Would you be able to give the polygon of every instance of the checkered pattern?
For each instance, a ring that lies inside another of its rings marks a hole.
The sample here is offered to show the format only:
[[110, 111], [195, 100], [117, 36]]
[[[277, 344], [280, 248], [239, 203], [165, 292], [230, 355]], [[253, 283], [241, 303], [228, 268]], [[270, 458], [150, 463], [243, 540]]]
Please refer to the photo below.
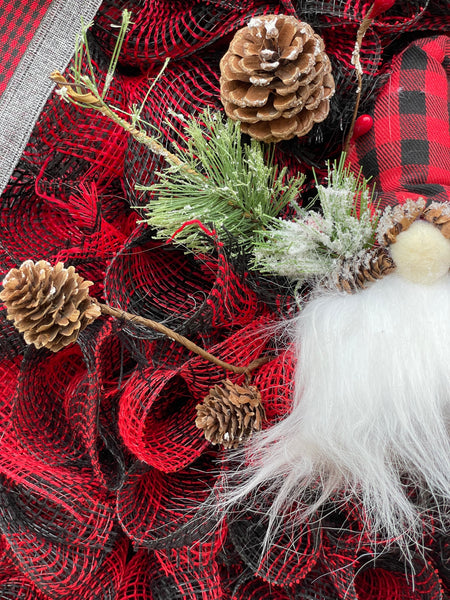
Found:
[[450, 201], [450, 152], [448, 79], [450, 75], [450, 40], [445, 35], [419, 40], [411, 44], [402, 54], [395, 58], [392, 64], [392, 75], [377, 99], [374, 109], [374, 126], [368, 133], [357, 140], [349, 158], [352, 164], [361, 164], [365, 177], [373, 177], [378, 191], [381, 195], [381, 207], [402, 202], [409, 198], [425, 197], [431, 201]]
[[10, 78], [32, 38], [47, 8], [51, 4], [51, 0], [3, 0], [0, 5], [0, 97], [6, 87]]

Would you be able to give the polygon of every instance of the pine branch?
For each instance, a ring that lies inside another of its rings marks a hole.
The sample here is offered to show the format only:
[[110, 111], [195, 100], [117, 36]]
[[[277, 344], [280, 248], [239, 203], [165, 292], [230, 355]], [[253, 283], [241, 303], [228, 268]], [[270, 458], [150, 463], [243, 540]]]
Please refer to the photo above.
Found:
[[[255, 140], [243, 145], [239, 124], [231, 121], [224, 123], [221, 118], [207, 111], [201, 116], [202, 124], [191, 118], [186, 125], [187, 146], [171, 152], [160, 143], [157, 138], [146, 133], [141, 126], [145, 124], [141, 118], [142, 105], [131, 113], [129, 121], [105, 101], [106, 94], [112, 80], [131, 15], [124, 10], [119, 34], [103, 88], [96, 81], [87, 38], [87, 27], [83, 27], [76, 46], [73, 83], [58, 72], [51, 73], [51, 79], [57, 83], [62, 98], [82, 108], [98, 111], [126, 130], [135, 140], [150, 148], [152, 152], [163, 157], [169, 166], [160, 175], [159, 181], [150, 187], [135, 187], [152, 194], [152, 201], [144, 207], [147, 213], [145, 221], [156, 228], [159, 239], [173, 239], [192, 251], [209, 251], [211, 247], [200, 234], [197, 223], [213, 226], [220, 239], [228, 240], [230, 235], [235, 237], [241, 247], [251, 251], [261, 232], [273, 217], [278, 215], [287, 204], [295, 203], [304, 180], [303, 176], [287, 180], [286, 169], [279, 170], [273, 163], [273, 151], [269, 150], [269, 161], [264, 160], [268, 149]], [[89, 73], [81, 73], [85, 56], [89, 67]], [[145, 96], [144, 103], [151, 91], [151, 87]], [[161, 75], [167, 62], [157, 77]]]
[[174, 233], [180, 231], [174, 240], [192, 251], [209, 251], [211, 247], [195, 225], [182, 226], [187, 222], [196, 221], [212, 225], [220, 238], [230, 234], [236, 238], [244, 248], [251, 250], [260, 231], [289, 204], [296, 202], [304, 180], [303, 176], [287, 180], [285, 168], [280, 171], [273, 163], [273, 152], [266, 162], [264, 145], [253, 139], [249, 145], [242, 142], [239, 123], [228, 120], [224, 122], [221, 116], [207, 110], [201, 116], [202, 124], [194, 118], [187, 120], [186, 130], [187, 142], [185, 148], [179, 148], [174, 152], [189, 169], [172, 166], [160, 173], [159, 181], [150, 186], [136, 186], [141, 190], [148, 192], [153, 196], [151, 200], [144, 208], [147, 213], [145, 221], [157, 230], [157, 237], [161, 239], [171, 239]]

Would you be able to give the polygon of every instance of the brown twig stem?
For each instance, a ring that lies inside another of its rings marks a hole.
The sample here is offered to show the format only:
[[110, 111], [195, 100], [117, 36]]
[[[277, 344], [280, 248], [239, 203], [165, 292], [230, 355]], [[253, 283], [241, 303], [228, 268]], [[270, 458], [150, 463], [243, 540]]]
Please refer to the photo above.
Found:
[[342, 151], [348, 155], [349, 146], [353, 135], [354, 127], [359, 108], [362, 89], [362, 69], [360, 61], [360, 53], [363, 39], [368, 30], [373, 22], [373, 18], [371, 16], [374, 5], [372, 5], [360, 24], [357, 34], [355, 45], [352, 56], [352, 63], [355, 67], [358, 83], [355, 105], [351, 123], [345, 142], [345, 143]]
[[138, 129], [131, 123], [121, 117], [104, 102], [104, 100], [94, 94], [81, 84], [70, 83], [66, 79], [60, 72], [56, 71], [50, 75], [50, 79], [56, 83], [59, 89], [66, 89], [67, 98], [76, 104], [85, 108], [90, 108], [98, 111], [119, 125], [140, 143], [150, 148], [153, 153], [161, 156], [171, 164], [179, 167], [191, 174], [205, 178], [203, 175], [183, 162], [179, 157], [169, 151], [160, 143], [156, 139], [149, 136], [143, 131]]
[[265, 356], [252, 361], [249, 365], [245, 367], [233, 365], [221, 360], [214, 355], [205, 350], [190, 340], [162, 324], [153, 320], [129, 313], [102, 303], [97, 302], [103, 315], [115, 317], [115, 318], [139, 324], [163, 334], [212, 363], [236, 374], [247, 374], [262, 365], [273, 359], [273, 356]]

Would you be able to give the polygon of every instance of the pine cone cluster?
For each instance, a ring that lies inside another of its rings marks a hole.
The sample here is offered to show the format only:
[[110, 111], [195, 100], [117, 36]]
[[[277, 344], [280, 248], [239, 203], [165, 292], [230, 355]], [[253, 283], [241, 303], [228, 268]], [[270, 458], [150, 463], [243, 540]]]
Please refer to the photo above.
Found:
[[332, 276], [330, 283], [342, 291], [349, 293], [354, 293], [367, 287], [368, 283], [375, 281], [382, 278], [395, 270], [395, 265], [389, 253], [384, 248], [376, 247], [369, 250], [365, 250], [350, 259], [343, 259], [338, 268]]
[[26, 343], [33, 344], [38, 348], [46, 347], [55, 353], [76, 340], [80, 331], [100, 316], [100, 308], [89, 295], [88, 289], [92, 282], [85, 280], [75, 272], [74, 267], [64, 268], [64, 263], [58, 263], [53, 267], [46, 261], [42, 260], [35, 263], [28, 259], [18, 268], [11, 269], [3, 280], [3, 288], [0, 297], [7, 307], [7, 318], [14, 321], [14, 325], [24, 336]]
[[380, 245], [385, 246], [395, 243], [397, 236], [402, 232], [408, 229], [414, 221], [420, 218], [424, 213], [426, 202], [423, 198], [419, 198], [417, 201], [409, 200], [402, 204], [399, 204], [393, 207], [389, 206], [385, 209], [379, 221], [377, 229], [377, 237]]
[[235, 448], [256, 431], [260, 431], [265, 417], [265, 412], [261, 400], [261, 394], [255, 386], [241, 386], [233, 383], [228, 379], [223, 381], [221, 385], [215, 385], [204, 399], [203, 403], [196, 406], [197, 412], [196, 426], [204, 431], [205, 438], [213, 444], [222, 444], [225, 449]]
[[423, 214], [424, 219], [437, 227], [445, 238], [450, 239], [450, 204], [447, 202], [439, 203], [441, 202], [432, 202], [425, 210]]
[[330, 61], [324, 50], [324, 43], [311, 27], [292, 16], [280, 15], [266, 15], [253, 18], [247, 26], [237, 32], [221, 62], [221, 98], [226, 113], [231, 119], [240, 121], [242, 131], [261, 141], [275, 142], [307, 134], [315, 123], [323, 121], [329, 113], [329, 101], [335, 90]]

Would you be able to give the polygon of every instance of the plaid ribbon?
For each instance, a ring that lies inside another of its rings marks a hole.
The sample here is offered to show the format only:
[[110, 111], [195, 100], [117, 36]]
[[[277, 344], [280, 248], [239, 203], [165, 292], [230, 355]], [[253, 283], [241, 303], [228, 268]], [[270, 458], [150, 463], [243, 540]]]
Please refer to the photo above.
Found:
[[349, 156], [350, 163], [361, 165], [365, 177], [373, 177], [381, 197], [380, 207], [404, 202], [408, 198], [414, 199], [421, 197], [434, 201], [450, 201], [450, 154], [449, 109], [450, 39], [444, 35], [418, 40], [409, 45], [392, 63], [392, 74], [376, 101], [374, 108], [374, 126], [369, 132], [357, 140]]

